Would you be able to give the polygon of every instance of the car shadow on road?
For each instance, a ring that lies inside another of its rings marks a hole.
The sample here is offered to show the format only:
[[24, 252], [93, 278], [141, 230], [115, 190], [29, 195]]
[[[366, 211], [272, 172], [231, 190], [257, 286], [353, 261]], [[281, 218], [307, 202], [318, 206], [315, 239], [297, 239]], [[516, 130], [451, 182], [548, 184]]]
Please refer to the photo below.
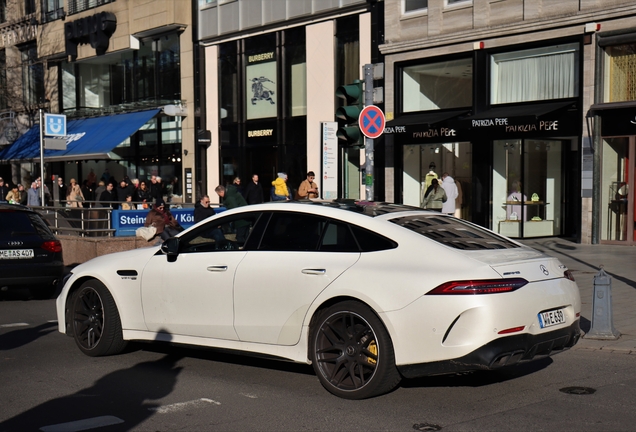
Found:
[[418, 378], [414, 379], [404, 379], [401, 383], [401, 387], [408, 388], [450, 387], [481, 387], [499, 383], [515, 379], [535, 373], [546, 368], [553, 363], [552, 358], [548, 357], [534, 361], [490, 371], [480, 371], [466, 372], [449, 375], [442, 375]]
[[0, 335], [0, 351], [6, 351], [21, 347], [30, 343], [41, 337], [45, 336], [53, 332], [57, 329], [57, 322], [48, 322], [34, 327], [22, 328]]
[[[154, 402], [167, 396], [173, 391], [182, 368], [176, 365], [182, 356], [169, 353], [157, 360], [139, 363], [132, 367], [115, 371], [102, 376], [90, 386], [71, 394], [48, 401], [27, 410], [1, 423], [0, 431], [53, 430], [79, 430], [77, 424], [68, 423], [81, 421], [101, 423], [101, 430], [118, 431], [131, 431], [158, 411], [159, 404]], [[89, 428], [99, 427], [93, 425]]]

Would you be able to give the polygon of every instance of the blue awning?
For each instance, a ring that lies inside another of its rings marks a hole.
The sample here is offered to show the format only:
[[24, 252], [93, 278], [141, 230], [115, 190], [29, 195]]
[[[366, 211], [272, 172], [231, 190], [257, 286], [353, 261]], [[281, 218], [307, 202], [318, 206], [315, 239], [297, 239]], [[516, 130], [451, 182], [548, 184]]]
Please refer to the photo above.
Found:
[[[159, 108], [145, 111], [74, 120], [67, 122], [67, 150], [44, 150], [44, 159], [48, 162], [87, 159], [117, 159], [118, 157], [110, 152], [139, 129], [159, 112]], [[0, 160], [6, 161], [11, 160], [28, 161], [40, 159], [40, 147], [39, 124], [36, 124], [10, 146], [0, 152]]]

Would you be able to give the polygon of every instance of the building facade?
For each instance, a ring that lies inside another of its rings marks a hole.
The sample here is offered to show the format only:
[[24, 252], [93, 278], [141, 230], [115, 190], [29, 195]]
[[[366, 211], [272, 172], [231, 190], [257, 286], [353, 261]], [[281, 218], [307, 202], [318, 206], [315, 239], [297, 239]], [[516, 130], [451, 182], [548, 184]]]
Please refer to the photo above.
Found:
[[[336, 109], [339, 103], [335, 96], [336, 87], [362, 77], [362, 66], [372, 60], [372, 25], [373, 5], [361, 0], [286, 0], [275, 2], [256, 0], [210, 0], [199, 3], [198, 20], [198, 41], [201, 58], [201, 110], [200, 137], [198, 172], [207, 177], [207, 191], [213, 191], [216, 185], [231, 183], [235, 177], [240, 177], [245, 185], [255, 173], [259, 176], [265, 197], [269, 201], [271, 183], [280, 172], [287, 172], [289, 188], [296, 189], [308, 171], [315, 171], [322, 191], [328, 186], [323, 169], [327, 164], [336, 166], [332, 194], [339, 197], [359, 198], [362, 190], [360, 168], [364, 161], [364, 152], [336, 145], [331, 154], [323, 146], [323, 122], [334, 122]], [[219, 199], [212, 193], [212, 200]]]
[[167, 195], [177, 201], [191, 201], [196, 194], [196, 179], [194, 175], [194, 114], [192, 109], [194, 92], [192, 28], [192, 10], [190, 1], [105, 0], [93, 2], [75, 0], [57, 1], [33, 1], [33, 11], [26, 22], [33, 28], [33, 38], [20, 45], [23, 59], [22, 83], [14, 80], [13, 85], [23, 93], [25, 110], [31, 115], [33, 127], [0, 153], [0, 159], [22, 166], [20, 177], [14, 180], [28, 185], [30, 178], [39, 176], [39, 111], [65, 114], [67, 118], [66, 149], [44, 149], [45, 179], [58, 174], [66, 179], [75, 178], [81, 184], [83, 180], [114, 178], [118, 182], [125, 177], [147, 180], [152, 176], [161, 176], [168, 190]]
[[545, 0], [385, 0], [385, 43], [379, 47], [385, 57], [386, 147], [395, 162], [386, 166], [386, 200], [421, 205], [422, 193], [432, 178], [448, 172], [461, 191], [457, 201], [457, 215], [514, 238], [561, 236], [573, 237], [584, 243], [611, 242], [635, 245], [633, 192], [634, 188], [634, 112], [636, 6], [631, 1], [567, 0], [556, 2]]

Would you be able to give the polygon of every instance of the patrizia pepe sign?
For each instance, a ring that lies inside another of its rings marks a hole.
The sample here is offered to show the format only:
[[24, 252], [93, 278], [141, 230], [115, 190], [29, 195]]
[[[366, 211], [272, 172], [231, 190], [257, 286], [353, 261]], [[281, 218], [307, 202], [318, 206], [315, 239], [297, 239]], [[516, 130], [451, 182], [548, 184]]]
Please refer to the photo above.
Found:
[[389, 126], [385, 127], [384, 133], [393, 135], [403, 144], [411, 144], [431, 142], [454, 141], [471, 141], [478, 138], [483, 139], [519, 138], [528, 137], [570, 136], [577, 135], [580, 128], [580, 121], [577, 117], [577, 111], [556, 114], [553, 118], [539, 118], [535, 116], [497, 117], [477, 119], [466, 118], [462, 119], [457, 118], [444, 121], [433, 125], [423, 124], [414, 124]]
[[518, 124], [510, 124], [509, 118], [505, 117], [503, 118], [495, 118], [471, 120], [471, 128], [494, 127], [504, 127], [506, 132], [531, 132], [539, 130], [540, 131], [559, 131], [559, 120], [548, 120], [534, 121]]

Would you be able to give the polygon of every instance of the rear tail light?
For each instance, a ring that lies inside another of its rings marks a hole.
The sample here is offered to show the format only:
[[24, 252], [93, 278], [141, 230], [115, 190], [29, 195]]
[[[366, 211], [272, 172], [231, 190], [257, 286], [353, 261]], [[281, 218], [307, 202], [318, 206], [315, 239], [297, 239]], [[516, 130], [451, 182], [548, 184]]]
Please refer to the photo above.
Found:
[[454, 295], [477, 294], [491, 294], [511, 292], [516, 290], [522, 287], [528, 283], [525, 279], [519, 278], [512, 278], [510, 279], [482, 280], [468, 281], [455, 281], [447, 282], [439, 286], [426, 294], [429, 295]]
[[62, 245], [60, 241], [59, 240], [56, 240], [52, 241], [48, 241], [44, 242], [41, 246], [42, 249], [55, 253], [62, 252]]
[[525, 326], [517, 326], [519, 327], [515, 327], [499, 331], [498, 334], [507, 334], [519, 332], [525, 329]]
[[570, 270], [566, 270], [564, 273], [564, 277], [572, 281], [575, 281], [574, 277]]

